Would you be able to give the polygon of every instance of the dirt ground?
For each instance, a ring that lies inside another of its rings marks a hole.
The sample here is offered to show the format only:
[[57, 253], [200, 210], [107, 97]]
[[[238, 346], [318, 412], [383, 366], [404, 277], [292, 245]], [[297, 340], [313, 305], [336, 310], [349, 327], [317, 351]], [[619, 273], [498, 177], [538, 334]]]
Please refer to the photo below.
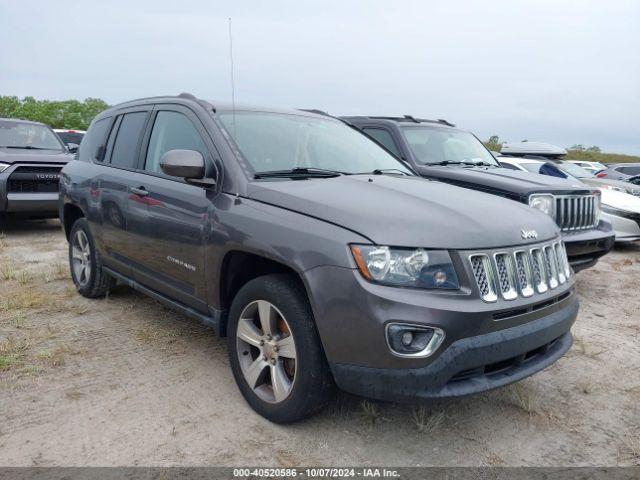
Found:
[[325, 413], [293, 426], [276, 426], [258, 416], [245, 403], [233, 381], [224, 342], [203, 326], [123, 287], [105, 300], [87, 300], [77, 295], [69, 278], [65, 242], [58, 221], [0, 224], [0, 360], [0, 466], [57, 465], [135, 465], [148, 466], [199, 465], [245, 465], [278, 466], [332, 465], [446, 466], [517, 465], [537, 466], [638, 465], [640, 456], [640, 246], [616, 249], [594, 268], [578, 275], [577, 287], [582, 306], [574, 331], [575, 341], [572, 351], [550, 368], [511, 387], [463, 399], [435, 402], [422, 407], [369, 402], [340, 393]]

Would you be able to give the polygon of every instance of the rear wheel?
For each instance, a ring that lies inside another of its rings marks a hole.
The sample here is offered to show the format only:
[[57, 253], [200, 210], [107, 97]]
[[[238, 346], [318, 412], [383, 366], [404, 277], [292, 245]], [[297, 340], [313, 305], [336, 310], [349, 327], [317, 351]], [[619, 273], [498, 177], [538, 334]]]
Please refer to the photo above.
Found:
[[290, 423], [311, 415], [321, 409], [330, 397], [333, 387], [333, 381], [316, 331], [312, 313], [304, 290], [294, 277], [287, 275], [267, 275], [253, 280], [245, 285], [235, 297], [230, 312], [228, 333], [229, 355], [234, 376], [245, 399], [259, 414], [276, 423]]
[[104, 296], [116, 283], [114, 279], [106, 274], [102, 269], [102, 265], [99, 254], [96, 248], [86, 219], [82, 218], [75, 221], [70, 232], [69, 243], [69, 260], [71, 276], [78, 292], [82, 295], [88, 298], [92, 298]]

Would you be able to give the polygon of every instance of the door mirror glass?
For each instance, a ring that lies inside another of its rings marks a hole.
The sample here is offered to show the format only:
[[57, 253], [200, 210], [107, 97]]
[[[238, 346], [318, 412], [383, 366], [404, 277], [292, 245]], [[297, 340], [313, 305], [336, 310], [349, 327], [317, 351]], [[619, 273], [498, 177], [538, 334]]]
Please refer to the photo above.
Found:
[[205, 174], [205, 162], [201, 153], [194, 150], [175, 149], [170, 150], [163, 154], [160, 160], [161, 171], [167, 175], [189, 179], [202, 179]]
[[79, 145], [75, 143], [68, 143], [67, 146], [69, 153], [75, 153], [78, 151]]

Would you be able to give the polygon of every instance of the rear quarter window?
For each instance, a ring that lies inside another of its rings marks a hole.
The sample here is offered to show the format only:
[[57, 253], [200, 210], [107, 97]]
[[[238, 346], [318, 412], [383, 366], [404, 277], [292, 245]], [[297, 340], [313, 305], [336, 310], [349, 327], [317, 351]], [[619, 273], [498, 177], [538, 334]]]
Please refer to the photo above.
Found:
[[112, 122], [112, 118], [108, 117], [99, 120], [93, 123], [83, 139], [78, 152], [78, 159], [81, 161], [101, 161], [102, 159], [99, 155], [99, 150], [104, 151], [104, 147]]

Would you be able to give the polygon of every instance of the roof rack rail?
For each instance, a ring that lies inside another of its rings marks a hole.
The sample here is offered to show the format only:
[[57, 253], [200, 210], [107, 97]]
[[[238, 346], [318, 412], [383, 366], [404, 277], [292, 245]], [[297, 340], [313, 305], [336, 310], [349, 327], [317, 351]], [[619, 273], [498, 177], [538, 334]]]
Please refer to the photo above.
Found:
[[197, 98], [192, 94], [187, 92], [183, 92], [178, 95], [179, 98], [186, 98], [192, 100], [197, 100]]
[[420, 123], [420, 120], [417, 119], [410, 115], [403, 115], [404, 118], [409, 120], [415, 123]]
[[300, 111], [309, 112], [307, 113], [312, 113], [320, 115], [332, 117], [333, 116], [324, 111], [317, 109], [297, 109]]
[[454, 126], [456, 125], [444, 119], [437, 119], [438, 123], [441, 123], [452, 127], [456, 127]]

